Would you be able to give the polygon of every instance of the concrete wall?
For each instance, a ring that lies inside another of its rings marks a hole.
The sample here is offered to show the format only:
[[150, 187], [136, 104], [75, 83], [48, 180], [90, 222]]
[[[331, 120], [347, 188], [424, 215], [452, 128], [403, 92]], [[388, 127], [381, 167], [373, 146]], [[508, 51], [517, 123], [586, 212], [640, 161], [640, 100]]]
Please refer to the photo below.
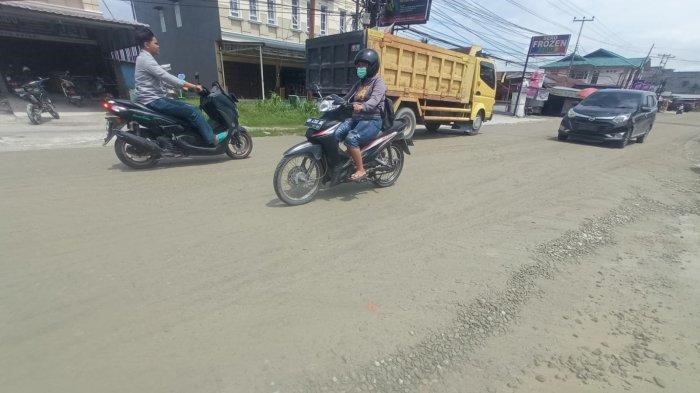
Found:
[[[155, 59], [161, 64], [171, 64], [171, 73], [175, 75], [179, 73], [184, 73], [188, 81], [193, 82], [195, 72], [199, 73], [201, 83], [208, 86], [211, 82], [218, 80], [217, 62], [215, 44], [220, 37], [220, 28], [217, 4], [217, 0], [179, 0], [182, 27], [176, 26], [175, 4], [165, 0], [155, 2], [151, 0], [146, 1], [134, 0], [136, 15], [139, 22], [148, 24], [160, 42], [160, 55]], [[154, 7], [161, 7], [165, 21], [166, 31], [162, 32], [159, 10]]]
[[[220, 21], [222, 30], [237, 33], [249, 35], [255, 37], [260, 36], [303, 45], [308, 37], [307, 30], [307, 0], [299, 0], [299, 19], [298, 28], [292, 28], [292, 0], [273, 0], [276, 17], [274, 23], [268, 23], [268, 0], [257, 0], [258, 8], [258, 21], [251, 21], [250, 0], [238, 0], [239, 10], [236, 16], [231, 14], [231, 0], [218, 0], [220, 11]], [[317, 36], [321, 34], [321, 7], [326, 6], [328, 10], [328, 22], [326, 35], [336, 34], [340, 32], [340, 10], [346, 10], [346, 31], [350, 31], [352, 27], [352, 16], [355, 11], [355, 3], [351, 0], [339, 0], [331, 1], [317, 0], [315, 16], [315, 31]]]

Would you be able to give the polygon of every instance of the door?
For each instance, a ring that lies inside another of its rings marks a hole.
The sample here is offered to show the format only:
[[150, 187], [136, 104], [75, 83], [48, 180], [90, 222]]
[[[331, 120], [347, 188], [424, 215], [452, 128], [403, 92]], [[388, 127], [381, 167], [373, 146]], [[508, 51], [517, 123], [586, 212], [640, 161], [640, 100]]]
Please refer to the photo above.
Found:
[[495, 103], [496, 89], [496, 76], [494, 64], [484, 59], [479, 59], [479, 70], [473, 97], [473, 102], [483, 104], [485, 111], [485, 116], [487, 119], [492, 117], [493, 112], [493, 107]]

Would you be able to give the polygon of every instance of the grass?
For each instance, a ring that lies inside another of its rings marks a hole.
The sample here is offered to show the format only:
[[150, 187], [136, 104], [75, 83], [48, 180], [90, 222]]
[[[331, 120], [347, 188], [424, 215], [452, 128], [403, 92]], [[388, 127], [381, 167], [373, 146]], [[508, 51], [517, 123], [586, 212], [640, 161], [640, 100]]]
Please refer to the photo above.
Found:
[[[304, 123], [308, 118], [318, 116], [318, 112], [316, 106], [313, 102], [306, 101], [293, 105], [286, 101], [276, 94], [272, 94], [270, 98], [265, 100], [247, 100], [238, 102], [238, 106], [240, 117], [240, 124], [249, 129], [253, 137], [289, 135], [303, 135], [306, 130]], [[187, 102], [195, 106], [199, 105], [199, 99], [188, 99]]]

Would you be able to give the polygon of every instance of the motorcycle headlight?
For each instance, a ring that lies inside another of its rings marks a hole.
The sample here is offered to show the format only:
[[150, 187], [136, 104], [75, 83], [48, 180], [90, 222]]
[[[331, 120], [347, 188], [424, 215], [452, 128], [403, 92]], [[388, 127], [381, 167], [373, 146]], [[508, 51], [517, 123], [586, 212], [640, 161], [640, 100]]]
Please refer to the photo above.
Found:
[[613, 123], [619, 125], [623, 124], [629, 120], [630, 116], [631, 115], [618, 115], [620, 116], [616, 116], [613, 120]]
[[570, 109], [567, 113], [567, 117], [572, 118], [576, 116], [578, 114], [572, 109], [574, 108]]
[[333, 101], [327, 100], [323, 100], [319, 105], [319, 112], [328, 112], [338, 108], [338, 105], [333, 105]]

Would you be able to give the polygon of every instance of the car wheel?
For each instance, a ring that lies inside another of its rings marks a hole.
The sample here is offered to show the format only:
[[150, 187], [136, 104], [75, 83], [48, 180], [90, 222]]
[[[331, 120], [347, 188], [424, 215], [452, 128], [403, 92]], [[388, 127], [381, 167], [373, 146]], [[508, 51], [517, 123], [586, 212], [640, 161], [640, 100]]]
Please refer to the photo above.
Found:
[[639, 143], [644, 143], [645, 140], [648, 135], [651, 131], [650, 129], [649, 131], [648, 131], [642, 135], [636, 138], [636, 142]]
[[630, 140], [631, 135], [632, 131], [630, 129], [625, 135], [622, 140], [618, 141], [615, 142], [615, 147], [616, 147], [621, 149], [627, 146]]
[[566, 141], [568, 140], [568, 136], [564, 134], [560, 133], [558, 133], [557, 138], [560, 141]]

